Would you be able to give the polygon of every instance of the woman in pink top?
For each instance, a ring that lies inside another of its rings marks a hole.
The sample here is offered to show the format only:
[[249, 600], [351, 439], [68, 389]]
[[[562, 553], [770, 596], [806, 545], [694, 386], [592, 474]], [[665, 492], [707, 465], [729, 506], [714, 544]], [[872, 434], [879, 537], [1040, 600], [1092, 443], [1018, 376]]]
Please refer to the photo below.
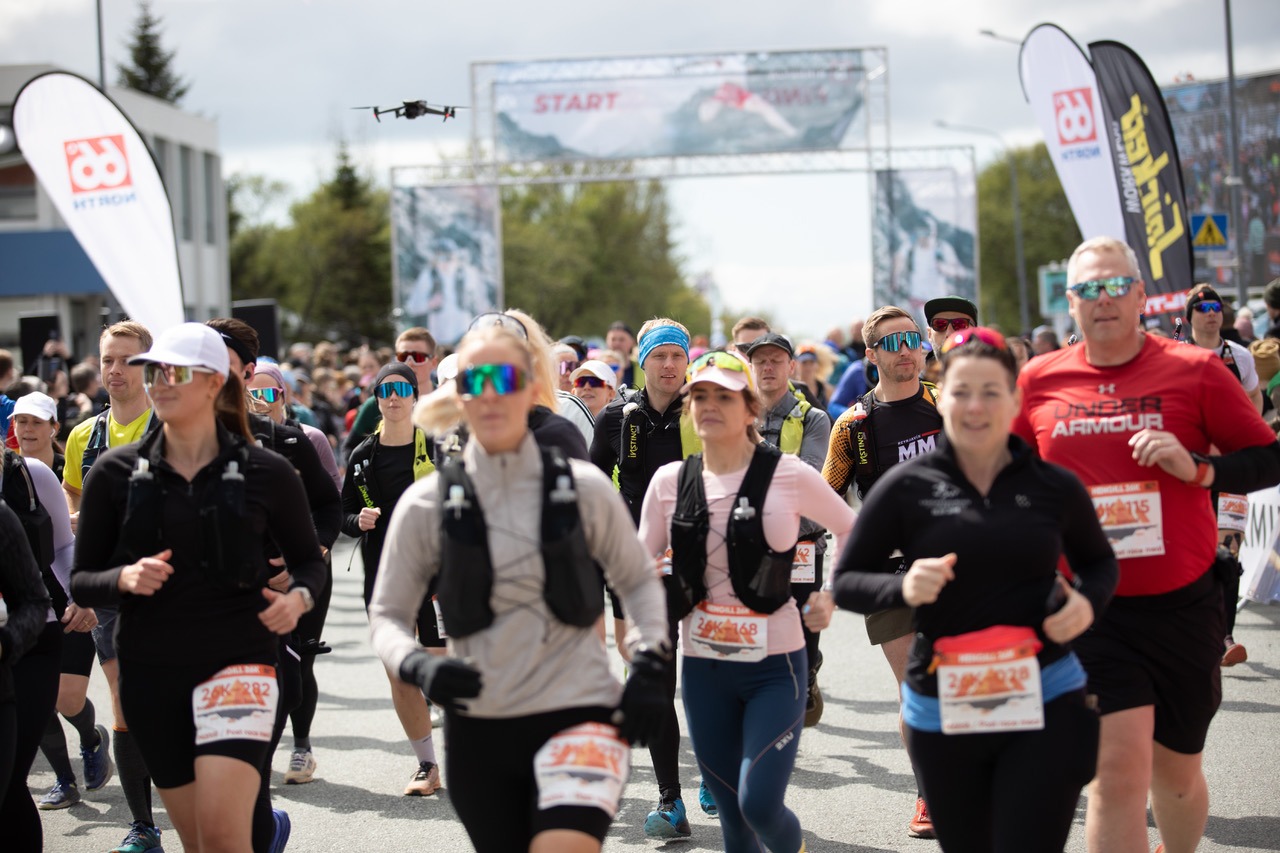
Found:
[[[692, 742], [706, 783], [718, 807], [726, 851], [804, 851], [798, 818], [783, 803], [804, 719], [808, 668], [800, 614], [790, 594], [790, 573], [801, 513], [844, 538], [856, 516], [814, 468], [761, 442], [754, 425], [761, 410], [749, 364], [735, 354], [716, 351], [699, 358], [689, 368], [683, 392], [689, 395], [688, 414], [703, 445], [703, 452], [659, 469], [646, 493], [640, 526], [640, 539], [678, 581], [668, 587], [673, 611], [682, 617], [684, 703]], [[803, 610], [810, 630], [822, 630], [830, 620], [831, 598], [826, 591], [814, 593]]]

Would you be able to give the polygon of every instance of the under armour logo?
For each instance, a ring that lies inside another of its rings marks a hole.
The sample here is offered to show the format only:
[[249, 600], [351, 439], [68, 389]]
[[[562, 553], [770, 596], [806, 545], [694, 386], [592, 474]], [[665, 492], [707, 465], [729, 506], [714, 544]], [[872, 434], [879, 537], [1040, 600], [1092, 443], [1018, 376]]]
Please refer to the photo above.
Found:
[[1098, 394], [1114, 394], [1116, 387], [1115, 383], [1098, 384]]

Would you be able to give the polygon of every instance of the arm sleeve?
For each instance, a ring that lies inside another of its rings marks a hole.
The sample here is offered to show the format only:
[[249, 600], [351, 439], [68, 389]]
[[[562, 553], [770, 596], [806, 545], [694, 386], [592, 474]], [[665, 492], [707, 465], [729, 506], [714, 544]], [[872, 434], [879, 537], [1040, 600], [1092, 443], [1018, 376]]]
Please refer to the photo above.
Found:
[[621, 410], [611, 404], [604, 408], [596, 419], [594, 433], [590, 451], [590, 461], [603, 473], [611, 479], [618, 461], [618, 454], [611, 442], [611, 437], [617, 433], [617, 417]]
[[851, 484], [854, 470], [854, 450], [852, 444], [852, 419], [840, 416], [832, 429], [828, 449], [822, 469], [822, 473], [829, 486], [838, 494], [842, 496], [846, 494]]
[[[277, 455], [270, 457], [264, 474], [269, 477], [267, 505], [269, 509], [268, 526], [271, 537], [279, 547], [292, 578], [292, 586], [305, 586], [315, 599], [319, 599], [324, 587], [326, 566], [320, 553], [320, 542], [306, 510], [307, 496], [302, 481], [288, 462]], [[325, 477], [325, 485], [332, 490], [332, 483]]]
[[806, 414], [802, 441], [798, 455], [804, 462], [817, 471], [822, 471], [829, 449], [831, 430], [831, 421], [828, 415], [820, 409], [813, 407]]
[[381, 418], [380, 412], [377, 406], [376, 398], [371, 396], [360, 405], [346, 440], [345, 456], [349, 457], [358, 445], [372, 433]]
[[335, 456], [326, 436], [323, 432], [314, 426], [304, 425], [304, 431], [314, 447], [323, 469], [329, 476], [333, 483], [336, 490], [341, 491], [343, 484], [342, 478], [338, 470]]
[[1072, 573], [1077, 580], [1077, 589], [1091, 602], [1096, 623], [1111, 599], [1118, 582], [1119, 571], [1117, 559], [1099, 523], [1093, 502], [1082, 482], [1070, 472], [1063, 470], [1064, 481], [1061, 487], [1064, 495], [1062, 534], [1065, 554]]
[[341, 498], [332, 478], [325, 470], [315, 449], [310, 440], [302, 436], [296, 446], [294, 461], [305, 491], [304, 498], [309, 507], [312, 525], [319, 542], [326, 547], [332, 547], [342, 527], [343, 517]]
[[38, 460], [27, 458], [26, 462], [36, 489], [39, 500], [52, 519], [54, 556], [51, 569], [64, 591], [70, 594], [70, 578], [74, 554], [75, 539], [70, 527], [70, 515], [61, 485], [51, 469]]
[[885, 571], [889, 556], [906, 541], [901, 535], [901, 521], [896, 501], [897, 496], [895, 470], [891, 470], [870, 493], [847, 540], [842, 546], [833, 584], [836, 603], [840, 607], [862, 613], [870, 613], [906, 605], [902, 595], [902, 577]]
[[77, 532], [71, 581], [71, 596], [81, 607], [116, 606], [123, 597], [118, 588], [119, 575], [124, 565], [112, 566], [109, 562], [115, 553], [124, 516], [125, 495], [118, 502], [112, 494], [113, 477], [127, 479], [127, 464], [117, 471], [114, 460], [108, 455], [98, 460], [86, 479], [81, 501], [81, 512]]
[[437, 503], [438, 475], [432, 474], [412, 485], [396, 504], [390, 520], [369, 608], [369, 617], [372, 646], [390, 672], [398, 673], [405, 658], [419, 649], [415, 631], [417, 613], [428, 592], [430, 584], [440, 569], [440, 526]]
[[1280, 450], [1274, 431], [1266, 425], [1243, 389], [1219, 358], [1207, 359], [1199, 386], [1198, 406], [1205, 420], [1205, 430], [1211, 443], [1222, 451], [1222, 455], [1210, 458], [1214, 469], [1213, 489], [1244, 494], [1280, 484]]
[[0, 503], [0, 548], [5, 556], [0, 562], [0, 594], [8, 611], [8, 623], [0, 628], [0, 660], [11, 663], [19, 659], [35, 642], [44, 627], [50, 606], [50, 599], [20, 522], [11, 509]]

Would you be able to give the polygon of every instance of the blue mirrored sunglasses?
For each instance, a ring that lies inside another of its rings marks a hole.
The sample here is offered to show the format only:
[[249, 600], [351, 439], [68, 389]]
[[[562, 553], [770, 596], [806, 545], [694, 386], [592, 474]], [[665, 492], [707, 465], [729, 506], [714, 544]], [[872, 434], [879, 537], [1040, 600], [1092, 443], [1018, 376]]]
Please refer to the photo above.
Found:
[[1068, 289], [1079, 297], [1086, 300], [1094, 300], [1098, 298], [1101, 292], [1105, 291], [1110, 298], [1117, 298], [1125, 296], [1136, 281], [1134, 277], [1124, 276], [1117, 276], [1081, 282], [1071, 285]]
[[412, 398], [415, 394], [411, 383], [404, 381], [393, 381], [391, 382], [383, 382], [375, 387], [374, 392], [377, 398], [382, 399], [386, 399], [393, 395], [405, 398]]
[[919, 349], [922, 343], [922, 334], [917, 331], [902, 331], [886, 335], [876, 342], [875, 346], [888, 352], [897, 352], [903, 346], [910, 350]]
[[249, 389], [249, 394], [254, 399], [269, 404], [273, 404], [283, 399], [284, 393], [284, 389], [277, 387], [270, 387], [258, 389]]
[[1195, 310], [1201, 313], [1219, 313], [1223, 311], [1223, 306], [1221, 301], [1202, 301], [1193, 306]]

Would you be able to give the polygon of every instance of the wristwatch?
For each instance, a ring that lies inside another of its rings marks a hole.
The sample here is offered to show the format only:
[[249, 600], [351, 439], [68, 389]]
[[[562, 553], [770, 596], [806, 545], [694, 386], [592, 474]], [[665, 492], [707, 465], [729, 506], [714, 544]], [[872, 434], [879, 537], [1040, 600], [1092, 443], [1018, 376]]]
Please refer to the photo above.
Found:
[[1193, 477], [1186, 482], [1199, 486], [1202, 485], [1206, 475], [1212, 467], [1211, 463], [1208, 457], [1198, 453], [1191, 453], [1190, 455], [1197, 466]]
[[309, 589], [304, 586], [298, 585], [289, 590], [291, 592], [295, 591], [299, 592], [304, 603], [304, 613], [309, 612], [315, 607], [315, 601]]

